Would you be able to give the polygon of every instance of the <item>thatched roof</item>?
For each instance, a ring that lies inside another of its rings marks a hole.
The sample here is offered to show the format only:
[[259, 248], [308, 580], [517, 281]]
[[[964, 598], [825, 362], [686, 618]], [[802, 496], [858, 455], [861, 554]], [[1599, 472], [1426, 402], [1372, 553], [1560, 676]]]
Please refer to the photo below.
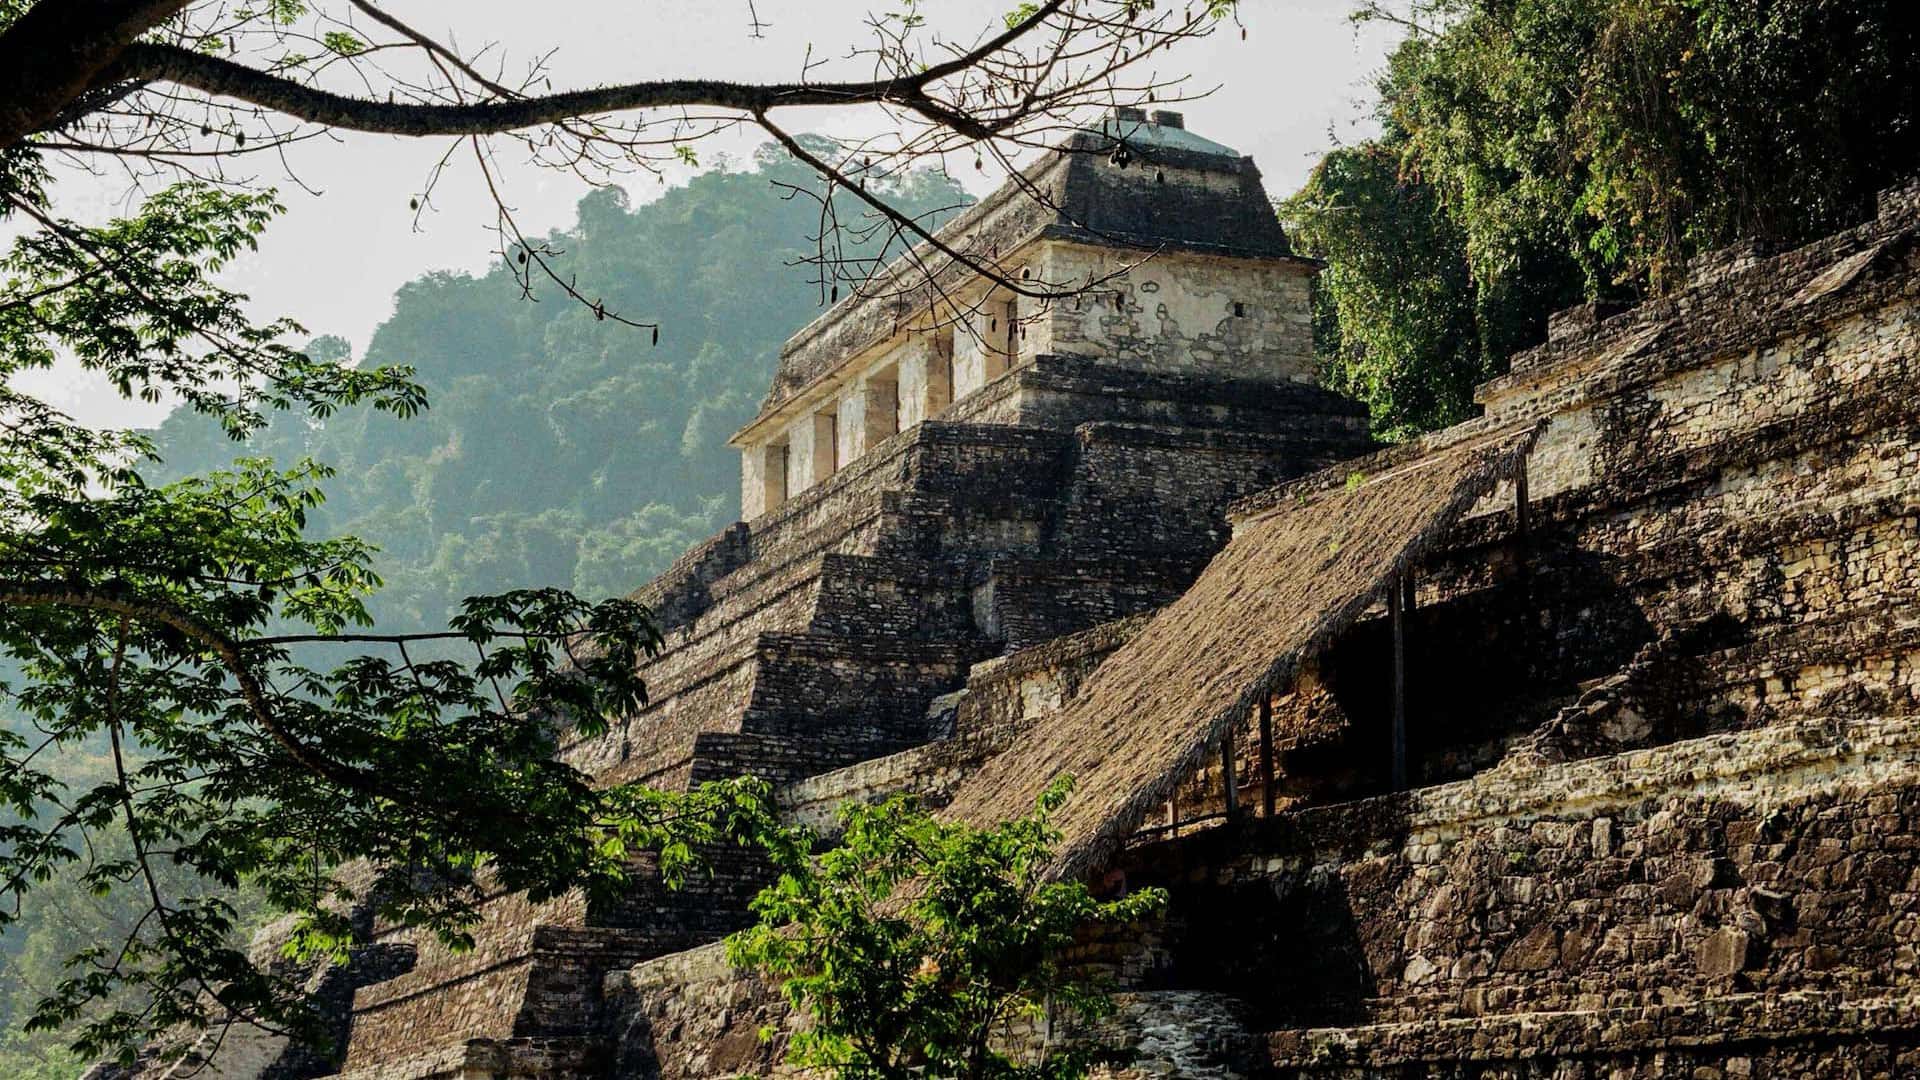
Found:
[[1228, 725], [1251, 714], [1261, 696], [1290, 686], [1302, 664], [1382, 597], [1394, 574], [1412, 563], [1466, 511], [1523, 463], [1538, 430], [1530, 423], [1446, 449], [1372, 476], [1325, 473], [1292, 484], [1274, 508], [1240, 523], [1230, 543], [1185, 594], [1106, 660], [1061, 712], [1030, 730], [958, 788], [947, 814], [982, 825], [1027, 813], [1046, 786], [1062, 772], [1076, 776], [1076, 790], [1055, 820], [1064, 835], [1051, 873], [1063, 879], [1094, 872], [1219, 742]]

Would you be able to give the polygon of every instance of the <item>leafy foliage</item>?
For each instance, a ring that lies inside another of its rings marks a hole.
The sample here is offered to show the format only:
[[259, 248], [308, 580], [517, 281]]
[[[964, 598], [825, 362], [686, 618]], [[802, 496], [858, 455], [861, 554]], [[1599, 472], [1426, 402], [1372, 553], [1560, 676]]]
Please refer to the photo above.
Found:
[[1165, 906], [1164, 893], [1145, 889], [1111, 901], [1095, 898], [1083, 882], [1050, 882], [1043, 875], [1059, 835], [1049, 822], [1072, 788], [1064, 777], [1048, 789], [1031, 815], [983, 830], [935, 817], [902, 796], [875, 806], [851, 805], [842, 811], [838, 845], [812, 856], [804, 839], [776, 848], [783, 876], [754, 901], [760, 924], [728, 939], [728, 959], [737, 966], [759, 968], [778, 980], [788, 1001], [807, 1012], [810, 1024], [793, 1035], [788, 1061], [852, 1080], [936, 1076], [960, 1078], [1073, 1078], [1085, 1075], [1090, 1059], [1086, 1050], [1060, 1052], [1034, 1064], [1012, 1060], [990, 1042], [1011, 1023], [1040, 1017], [1051, 1002], [1091, 1020], [1109, 1014], [1114, 1006], [1101, 983], [1064, 963], [1063, 954], [1083, 931], [1153, 916]]
[[1376, 146], [1330, 152], [1318, 165], [1305, 187], [1281, 207], [1292, 221], [1291, 238], [1300, 251], [1337, 254], [1319, 279], [1315, 295], [1315, 348], [1326, 360], [1329, 387], [1370, 404], [1375, 430], [1388, 437], [1440, 427], [1464, 418], [1472, 404], [1467, 394], [1484, 369], [1475, 318], [1473, 284], [1459, 255], [1461, 237], [1430, 189], [1401, 181], [1396, 160]]
[[1358, 18], [1402, 21], [1413, 28], [1378, 83], [1379, 140], [1331, 153], [1285, 210], [1304, 249], [1328, 260], [1321, 338], [1330, 378], [1370, 402], [1378, 429], [1392, 437], [1444, 424], [1464, 415], [1473, 382], [1502, 370], [1511, 353], [1539, 340], [1548, 313], [1582, 299], [1632, 300], [1674, 286], [1694, 255], [1746, 237], [1791, 244], [1843, 226], [1869, 212], [1874, 192], [1920, 170], [1920, 71], [1911, 62], [1920, 32], [1901, 0], [1415, 0], [1410, 4], [1365, 3]]

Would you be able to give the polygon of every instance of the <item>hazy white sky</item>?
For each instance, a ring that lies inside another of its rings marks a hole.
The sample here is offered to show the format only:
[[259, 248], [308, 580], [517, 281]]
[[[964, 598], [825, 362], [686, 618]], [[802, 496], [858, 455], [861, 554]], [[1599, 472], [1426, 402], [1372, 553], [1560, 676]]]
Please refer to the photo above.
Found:
[[[290, 159], [307, 192], [271, 166], [258, 173], [259, 182], [277, 186], [289, 211], [267, 230], [259, 253], [237, 262], [223, 280], [250, 295], [260, 315], [291, 315], [315, 333], [338, 333], [359, 349], [390, 312], [392, 294], [402, 283], [432, 268], [483, 269], [493, 246], [491, 210], [474, 169], [457, 167], [436, 189], [433, 208], [416, 230], [408, 203], [446, 147], [445, 141], [348, 134], [298, 147]], [[754, 0], [766, 36], [748, 37], [748, 0], [392, 0], [388, 7], [426, 31], [445, 30], [464, 48], [495, 42], [516, 62], [553, 49], [554, 88], [684, 75], [758, 81], [794, 78], [806, 53], [839, 55], [868, 38], [860, 23], [866, 12], [892, 0]], [[1346, 20], [1355, 0], [1249, 0], [1241, 4], [1245, 38], [1233, 26], [1168, 55], [1161, 69], [1194, 72], [1194, 88], [1219, 87], [1209, 98], [1180, 105], [1189, 128], [1254, 157], [1276, 196], [1295, 190], [1321, 151], [1370, 133], [1365, 107], [1369, 83], [1393, 41], [1383, 28], [1354, 29]], [[119, 401], [103, 384], [76, 369], [62, 369], [15, 381], [86, 421], [106, 425], [151, 424], [161, 410]], [[585, 185], [569, 177], [532, 167], [507, 169], [508, 198], [529, 235], [568, 225]], [[84, 220], [125, 207], [125, 181], [81, 176], [58, 185], [59, 210]], [[1012, 8], [1012, 0], [931, 0], [921, 6], [937, 26], [968, 38]], [[875, 113], [810, 111], [783, 117], [787, 127], [849, 136], [878, 121]], [[706, 161], [723, 150], [742, 158], [766, 137], [746, 128], [700, 147]], [[630, 186], [635, 202], [656, 197], [664, 187], [648, 177]], [[502, 142], [503, 162], [513, 163], [517, 149]]]

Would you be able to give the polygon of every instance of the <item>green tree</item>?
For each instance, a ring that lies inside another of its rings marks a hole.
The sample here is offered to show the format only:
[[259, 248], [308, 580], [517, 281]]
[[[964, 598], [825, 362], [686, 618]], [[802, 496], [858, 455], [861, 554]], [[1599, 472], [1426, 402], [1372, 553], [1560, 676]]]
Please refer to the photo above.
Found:
[[1791, 243], [1843, 226], [1869, 210], [1874, 192], [1911, 174], [1920, 162], [1920, 126], [1914, 122], [1920, 75], [1912, 61], [1920, 32], [1903, 0], [1834, 0], [1811, 4], [1780, 0], [1439, 0], [1417, 6], [1437, 32], [1413, 34], [1394, 59], [1381, 107], [1406, 138], [1403, 157], [1408, 169], [1438, 188], [1465, 230], [1477, 276], [1492, 277], [1530, 237], [1549, 236], [1583, 268], [1590, 292], [1658, 290], [1680, 277], [1690, 256], [1747, 236]]
[[1317, 165], [1305, 187], [1280, 206], [1295, 247], [1301, 253], [1330, 259], [1315, 288], [1315, 339], [1325, 385], [1369, 404], [1374, 430], [1388, 439], [1444, 426], [1470, 416], [1472, 387], [1484, 377], [1487, 365], [1478, 341], [1473, 286], [1463, 257], [1461, 236], [1429, 188], [1402, 180], [1396, 158], [1381, 146], [1369, 145], [1331, 152]]
[[1071, 792], [1070, 779], [1051, 785], [1031, 815], [983, 830], [930, 815], [906, 797], [843, 808], [836, 846], [812, 856], [805, 836], [774, 848], [783, 874], [753, 902], [760, 923], [727, 939], [729, 962], [765, 972], [809, 1022], [791, 1037], [788, 1062], [854, 1080], [937, 1076], [968, 1080], [1039, 1078], [1067, 1080], [1085, 1075], [1093, 1051], [1086, 1048], [1063, 1050], [1034, 1063], [1015, 1060], [992, 1045], [995, 1036], [1020, 1023], [1035, 1021], [1056, 1004], [1086, 1020], [1110, 1015], [1114, 1006], [1105, 984], [1068, 964], [1064, 955], [1081, 933], [1158, 914], [1167, 900], [1160, 890], [1140, 890], [1110, 901], [1099, 899], [1080, 881], [1051, 881], [1045, 873], [1059, 835], [1050, 818]]
[[1363, 4], [1356, 18], [1399, 22], [1408, 32], [1377, 85], [1380, 138], [1332, 153], [1285, 209], [1304, 245], [1331, 264], [1324, 282], [1326, 360], [1334, 380], [1370, 402], [1380, 430], [1394, 437], [1459, 419], [1473, 380], [1503, 371], [1512, 353], [1539, 341], [1551, 311], [1582, 299], [1633, 301], [1682, 284], [1690, 258], [1740, 239], [1790, 245], [1846, 225], [1870, 212], [1875, 192], [1920, 171], [1920, 68], [1912, 63], [1920, 29], [1903, 0], [1497, 0], [1377, 0]]

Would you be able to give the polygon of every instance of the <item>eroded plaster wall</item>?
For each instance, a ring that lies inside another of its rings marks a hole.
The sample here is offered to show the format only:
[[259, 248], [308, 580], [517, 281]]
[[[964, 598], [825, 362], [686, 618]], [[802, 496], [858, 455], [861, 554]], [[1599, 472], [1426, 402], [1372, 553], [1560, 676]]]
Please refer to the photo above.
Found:
[[1317, 368], [1312, 355], [1309, 271], [1293, 261], [1230, 259], [1181, 251], [1137, 252], [1051, 242], [1039, 259], [1048, 282], [1095, 283], [1084, 293], [1052, 300], [1030, 327], [1031, 351], [1090, 357], [1109, 365], [1159, 373], [1189, 372], [1231, 378], [1311, 381]]
[[911, 336], [895, 356], [899, 374], [900, 424], [903, 430], [940, 414], [953, 401], [953, 335], [950, 328], [937, 332], [918, 333]]

